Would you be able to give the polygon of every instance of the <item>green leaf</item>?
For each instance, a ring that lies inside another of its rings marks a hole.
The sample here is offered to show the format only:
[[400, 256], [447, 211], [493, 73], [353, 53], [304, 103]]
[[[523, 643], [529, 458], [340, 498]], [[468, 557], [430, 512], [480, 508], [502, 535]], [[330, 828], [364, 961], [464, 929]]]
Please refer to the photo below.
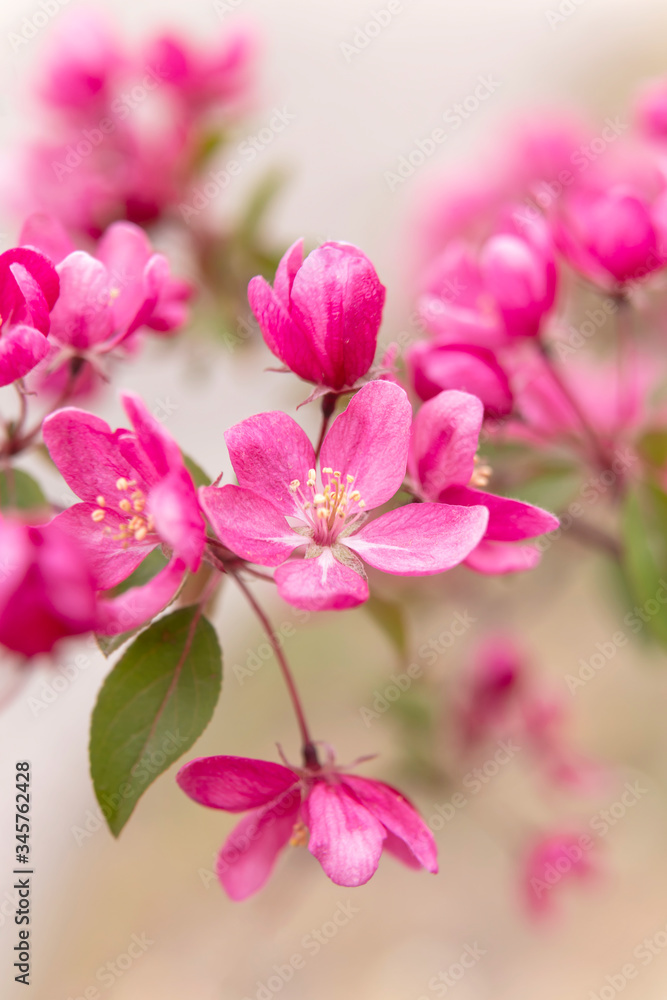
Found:
[[622, 517], [622, 531], [624, 543], [624, 569], [633, 599], [637, 602], [640, 617], [658, 640], [667, 646], [667, 585], [665, 581], [667, 574], [667, 540], [663, 524], [664, 508], [659, 511], [650, 490], [636, 489], [629, 492], [625, 502]]
[[0, 472], [0, 507], [3, 511], [12, 510], [30, 510], [42, 507], [48, 507], [48, 502], [39, 485], [30, 475], [19, 469], [11, 468]]
[[92, 717], [90, 748], [91, 773], [97, 798], [113, 835], [118, 836], [142, 794], [156, 778], [193, 745], [212, 717], [222, 684], [222, 657], [215, 630], [201, 614], [198, 605], [178, 610], [155, 622], [137, 638], [117, 663], [102, 687]]
[[574, 497], [581, 483], [581, 474], [570, 466], [564, 466], [560, 467], [556, 466], [540, 471], [537, 475], [518, 486], [513, 492], [521, 501], [537, 505], [552, 511], [563, 510]]
[[183, 460], [186, 467], [191, 476], [196, 487], [207, 486], [211, 485], [212, 480], [196, 462], [186, 454], [182, 453]]
[[106, 596], [115, 597], [134, 587], [143, 586], [152, 580], [161, 570], [165, 568], [169, 560], [164, 554], [159, 546], [156, 546], [127, 578], [108, 592]]
[[406, 654], [407, 644], [406, 629], [401, 606], [397, 603], [385, 600], [373, 595], [368, 600], [363, 606], [395, 647], [402, 657]]

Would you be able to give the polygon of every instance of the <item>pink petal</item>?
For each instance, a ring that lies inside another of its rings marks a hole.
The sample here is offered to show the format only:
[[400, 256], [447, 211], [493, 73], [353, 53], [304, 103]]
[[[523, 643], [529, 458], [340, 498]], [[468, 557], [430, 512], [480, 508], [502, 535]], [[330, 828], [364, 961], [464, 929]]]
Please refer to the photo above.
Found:
[[306, 434], [294, 420], [283, 412], [270, 412], [256, 415], [237, 424], [225, 432], [225, 438], [234, 470], [240, 486], [252, 490], [269, 501], [285, 514], [294, 514], [296, 509], [295, 496], [289, 489], [290, 482], [298, 479], [304, 491], [310, 468], [317, 466], [314, 449]]
[[408, 847], [417, 860], [429, 871], [435, 874], [438, 870], [437, 857], [437, 849], [432, 833], [410, 802], [395, 789], [384, 783], [352, 775], [344, 775], [341, 780], [384, 827], [402, 840]]
[[29, 326], [17, 325], [1, 332], [0, 339], [0, 386], [8, 385], [32, 371], [49, 353], [50, 345], [46, 337], [39, 331]]
[[510, 498], [498, 496], [468, 487], [451, 487], [441, 494], [442, 502], [468, 506], [484, 505], [489, 510], [489, 520], [485, 536], [485, 540], [512, 541], [536, 537], [555, 530], [559, 527], [559, 520], [547, 511], [533, 505]]
[[405, 475], [409, 444], [412, 412], [405, 390], [393, 383], [379, 380], [367, 383], [354, 396], [343, 413], [336, 417], [323, 443], [320, 460], [321, 468], [329, 467], [346, 475], [354, 475], [353, 489], [359, 491], [367, 509], [373, 509], [391, 499], [400, 487]]
[[489, 575], [503, 574], [533, 569], [539, 562], [541, 558], [541, 551], [535, 546], [509, 542], [488, 541], [484, 539], [465, 560], [465, 565], [477, 572]]
[[420, 486], [423, 497], [429, 500], [437, 500], [442, 490], [451, 485], [467, 485], [473, 474], [474, 460], [483, 418], [483, 405], [477, 397], [454, 390], [447, 390], [432, 398], [420, 408], [413, 422], [409, 464], [410, 474]]
[[113, 536], [119, 534], [120, 526], [126, 523], [126, 517], [107, 507], [104, 522], [94, 522], [90, 516], [97, 507], [96, 503], [81, 503], [74, 505], [56, 516], [51, 523], [55, 524], [66, 534], [76, 541], [83, 551], [96, 589], [101, 590], [111, 589], [124, 580], [136, 569], [150, 551], [156, 547], [156, 538], [150, 536], [142, 542], [134, 542], [126, 548]]
[[292, 559], [279, 566], [275, 573], [275, 580], [281, 597], [292, 606], [312, 611], [331, 610], [339, 610], [358, 606], [368, 599], [369, 593], [367, 581], [352, 569], [337, 561], [328, 547], [317, 558]]
[[147, 509], [153, 517], [156, 531], [162, 541], [173, 550], [175, 555], [183, 560], [189, 569], [194, 572], [199, 568], [205, 543], [205, 525], [201, 515], [196, 491], [188, 470], [183, 468], [175, 471], [160, 480], [151, 490], [147, 499]]
[[176, 442], [160, 423], [148, 410], [141, 397], [133, 393], [123, 392], [120, 397], [125, 410], [132, 424], [140, 444], [155, 469], [158, 476], [166, 476], [171, 472], [183, 468], [184, 463], [180, 449]]
[[434, 503], [408, 504], [385, 514], [367, 524], [357, 533], [345, 539], [345, 544], [370, 565], [387, 573], [410, 576], [440, 573], [457, 565], [477, 546], [484, 535], [488, 520], [488, 512], [484, 506], [468, 507]]
[[103, 264], [81, 250], [68, 255], [58, 266], [61, 294], [51, 314], [51, 335], [61, 343], [84, 349], [107, 338], [113, 333], [110, 308], [110, 293], [109, 276]]
[[308, 544], [309, 540], [298, 534], [289, 526], [284, 515], [265, 498], [249, 490], [229, 484], [222, 487], [202, 487], [199, 492], [201, 505], [219, 539], [238, 556], [261, 565], [276, 566], [288, 558], [297, 547]]
[[129, 222], [122, 221], [113, 223], [105, 232], [97, 247], [96, 256], [106, 267], [111, 276], [113, 287], [119, 292], [114, 299], [113, 308], [114, 319], [117, 329], [128, 329], [144, 304], [147, 294], [144, 277], [144, 270], [153, 252], [149, 240], [141, 228]]
[[259, 276], [253, 278], [248, 285], [248, 299], [265, 341], [270, 350], [296, 374], [304, 380], [320, 384], [324, 378], [322, 365], [315, 355], [308, 336], [292, 319], [285, 306], [265, 279]]
[[391, 855], [406, 866], [414, 870], [421, 870], [423, 867], [409, 848], [404, 841], [389, 831], [387, 831], [387, 835], [383, 847], [383, 852]]
[[329, 242], [312, 251], [294, 277], [290, 301], [292, 319], [308, 335], [324, 371], [326, 384], [336, 389], [352, 384], [368, 371], [373, 361], [385, 297], [385, 291], [369, 259], [357, 248], [349, 244]]
[[406, 360], [416, 392], [422, 400], [427, 400], [444, 390], [459, 390], [481, 398], [487, 415], [496, 418], [509, 414], [513, 406], [513, 396], [507, 375], [498, 362], [493, 352], [485, 348], [466, 345], [448, 344], [435, 344], [421, 341], [414, 344], [407, 353]]
[[181, 560], [173, 559], [164, 569], [145, 585], [132, 588], [116, 598], [100, 600], [98, 607], [99, 617], [97, 631], [107, 635], [121, 634], [142, 626], [158, 615], [177, 594], [187, 568]]
[[191, 760], [179, 770], [176, 779], [180, 787], [189, 797], [205, 806], [232, 812], [238, 812], [263, 806], [298, 783], [299, 779], [296, 773], [277, 763], [232, 756], [213, 756]]
[[39, 287], [46, 303], [47, 310], [51, 310], [55, 304], [59, 293], [59, 282], [55, 267], [52, 261], [42, 253], [27, 247], [15, 247], [0, 254], [0, 286], [6, 279], [7, 271], [11, 271], [12, 265], [17, 264], [27, 272]]
[[278, 265], [275, 275], [273, 289], [277, 298], [288, 312], [293, 282], [296, 275], [303, 262], [304, 239], [300, 238], [285, 252]]
[[271, 806], [256, 810], [241, 820], [229, 836], [218, 857], [217, 874], [225, 890], [232, 900], [239, 901], [247, 898], [263, 887], [272, 872], [279, 854], [289, 841], [299, 814], [300, 802], [300, 792], [288, 791]]
[[99, 417], [74, 407], [67, 407], [57, 411], [46, 418], [43, 425], [43, 437], [51, 457], [71, 489], [83, 500], [94, 502], [99, 494], [110, 500], [118, 496], [116, 485], [118, 478], [134, 479], [134, 470], [119, 452], [118, 439], [121, 432], [112, 432], [107, 424]]
[[[46, 336], [50, 329], [49, 307], [40, 284], [27, 268], [17, 262], [9, 266], [9, 275], [6, 279], [1, 301], [4, 308], [0, 315], [5, 321], [5, 328], [10, 330], [15, 325], [26, 325], [34, 328]], [[13, 300], [10, 304], [7, 300], [10, 296]]]
[[19, 241], [21, 245], [33, 247], [57, 264], [76, 249], [65, 228], [57, 217], [44, 213], [34, 213], [28, 217], [22, 228]]
[[317, 858], [328, 877], [336, 884], [350, 887], [365, 884], [377, 869], [387, 831], [373, 814], [341, 785], [319, 781], [314, 785], [303, 806], [305, 822], [310, 831], [309, 850]]

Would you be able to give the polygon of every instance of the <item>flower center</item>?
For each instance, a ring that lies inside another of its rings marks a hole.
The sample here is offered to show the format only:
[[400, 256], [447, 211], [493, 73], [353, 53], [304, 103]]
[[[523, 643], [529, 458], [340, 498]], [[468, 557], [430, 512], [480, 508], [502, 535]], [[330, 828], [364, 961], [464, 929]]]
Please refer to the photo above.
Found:
[[476, 488], [483, 488], [487, 486], [492, 475], [493, 470], [490, 465], [482, 463], [477, 453], [474, 457], [474, 469], [470, 480], [469, 485]]
[[299, 480], [293, 480], [288, 488], [296, 497], [305, 521], [312, 530], [313, 540], [320, 544], [332, 544], [341, 532], [362, 518], [365, 503], [357, 489], [353, 489], [355, 477], [349, 474], [344, 477], [340, 471], [325, 467], [322, 471], [323, 488], [321, 492], [317, 492], [317, 479], [315, 469], [310, 469], [304, 490]]
[[[117, 507], [124, 519], [119, 526], [117, 534], [110, 534], [114, 529], [106, 525], [102, 526], [104, 534], [111, 535], [113, 540], [121, 542], [123, 548], [127, 548], [132, 541], [142, 542], [150, 532], [154, 531], [153, 516], [144, 514], [146, 499], [142, 490], [137, 487], [136, 480], [131, 480], [121, 477], [116, 481], [116, 490], [124, 496], [118, 500]], [[100, 523], [104, 521], [109, 505], [105, 497], [99, 494], [96, 499], [97, 507], [91, 514], [92, 521]]]
[[301, 847], [306, 847], [309, 839], [308, 829], [300, 818], [295, 823], [289, 842], [290, 846]]

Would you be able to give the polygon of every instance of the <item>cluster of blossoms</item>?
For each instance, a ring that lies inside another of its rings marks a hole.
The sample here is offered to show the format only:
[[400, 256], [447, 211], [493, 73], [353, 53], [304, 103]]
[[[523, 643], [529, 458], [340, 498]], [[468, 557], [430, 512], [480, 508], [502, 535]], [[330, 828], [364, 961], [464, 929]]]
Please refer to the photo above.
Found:
[[[315, 441], [286, 411], [261, 412], [227, 429], [224, 439], [237, 482], [205, 477], [136, 394], [121, 393], [128, 426], [113, 429], [96, 414], [72, 405], [107, 375], [106, 356], [132, 354], [147, 331], [171, 335], [185, 324], [193, 286], [172, 276], [166, 256], [154, 250], [146, 228], [168, 220], [248, 95], [252, 45], [247, 35], [228, 38], [222, 48], [201, 54], [166, 35], [152, 41], [140, 56], [128, 56], [94, 15], [84, 14], [62, 38], [41, 84], [41, 99], [59, 116], [58, 137], [29, 151], [25, 172], [30, 212], [16, 247], [0, 255], [0, 386], [15, 385], [20, 407], [0, 443], [0, 595], [0, 642], [29, 663], [70, 637], [94, 631], [104, 652], [128, 646], [102, 690], [93, 720], [92, 752], [101, 718], [122, 704], [121, 687], [149, 677], [148, 657], [131, 657], [156, 620], [163, 637], [181, 609], [193, 614], [173, 676], [157, 709], [126, 686], [134, 721], [152, 734], [167, 700], [200, 696], [178, 685], [182, 668], [196, 657], [203, 613], [225, 577], [235, 581], [266, 629], [294, 707], [302, 743], [301, 765], [223, 756], [192, 759], [177, 774], [183, 792], [206, 807], [245, 814], [219, 855], [218, 876], [232, 899], [243, 899], [262, 888], [286, 844], [305, 845], [336, 884], [355, 887], [369, 881], [385, 850], [409, 867], [438, 871], [433, 832], [400, 791], [337, 764], [330, 746], [312, 738], [286, 657], [250, 587], [255, 578], [273, 582], [281, 599], [304, 612], [342, 612], [368, 603], [383, 577], [435, 577], [460, 566], [485, 578], [535, 570], [545, 549], [544, 536], [564, 528], [554, 512], [508, 495], [555, 469], [577, 474], [580, 500], [565, 511], [575, 535], [614, 556], [643, 600], [662, 570], [635, 515], [636, 490], [645, 487], [663, 515], [667, 505], [667, 419], [655, 390], [665, 378], [649, 329], [665, 322], [663, 288], [667, 251], [667, 87], [653, 88], [639, 103], [635, 130], [586, 160], [581, 150], [599, 148], [576, 127], [552, 124], [519, 136], [493, 179], [432, 199], [417, 280], [416, 318], [427, 338], [409, 344], [402, 372], [395, 347], [376, 357], [386, 293], [368, 256], [350, 243], [327, 241], [305, 257], [302, 239], [283, 253], [271, 282], [259, 274], [248, 283], [247, 298], [266, 345], [287, 371], [301, 379], [322, 417]], [[562, 737], [560, 708], [528, 679], [519, 654], [495, 636], [460, 691], [457, 728], [464, 757], [500, 736], [519, 734], [548, 782], [573, 789], [589, 788], [597, 770], [571, 752]], [[79, 501], [67, 509], [21, 500], [15, 459], [41, 436], [53, 462]], [[528, 861], [528, 885], [573, 850], [570, 833], [541, 836]], [[618, 328], [585, 363], [578, 353], [612, 315]], [[611, 530], [598, 528], [585, 510], [608, 494]], [[48, 410], [31, 426], [26, 417], [34, 395]], [[163, 102], [162, 112], [144, 125], [144, 102]], [[202, 711], [185, 740], [190, 747], [206, 725]], [[572, 867], [582, 877], [593, 867], [584, 855]], [[667, 633], [662, 616], [652, 616], [652, 628]], [[117, 728], [123, 748], [136, 736]], [[199, 587], [184, 587], [188, 576], [199, 576]]]

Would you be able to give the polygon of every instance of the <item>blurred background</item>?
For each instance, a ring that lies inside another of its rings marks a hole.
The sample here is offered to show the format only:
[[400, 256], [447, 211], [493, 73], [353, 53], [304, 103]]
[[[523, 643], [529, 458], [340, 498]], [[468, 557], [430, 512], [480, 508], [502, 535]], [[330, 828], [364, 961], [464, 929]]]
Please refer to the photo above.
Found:
[[[340, 761], [378, 753], [363, 771], [397, 783], [414, 799], [435, 831], [440, 850], [440, 875], [416, 874], [386, 858], [371, 884], [349, 891], [329, 883], [306, 850], [287, 850], [266, 890], [242, 905], [229, 902], [212, 874], [215, 855], [232, 824], [229, 817], [201, 809], [184, 797], [173, 781], [176, 765], [149, 789], [117, 843], [102, 824], [87, 771], [89, 713], [109, 665], [91, 643], [71, 643], [53, 665], [41, 664], [1, 717], [0, 752], [2, 803], [0, 898], [3, 997], [23, 996], [10, 968], [15, 935], [10, 869], [13, 827], [10, 797], [15, 760], [29, 759], [33, 767], [34, 1000], [232, 1000], [245, 998], [422, 1000], [455, 992], [457, 1000], [551, 1000], [623, 997], [662, 1000], [667, 994], [667, 746], [665, 657], [640, 639], [616, 649], [581, 687], [567, 682], [624, 623], [605, 562], [565, 535], [550, 546], [539, 569], [526, 576], [483, 580], [462, 569], [409, 589], [380, 577], [376, 589], [385, 599], [409, 601], [403, 653], [364, 609], [304, 621], [260, 583], [256, 588], [287, 635], [286, 645], [318, 735], [335, 746]], [[224, 217], [272, 167], [286, 172], [287, 184], [270, 215], [269, 236], [279, 248], [303, 234], [312, 242], [333, 238], [355, 242], [370, 256], [389, 291], [382, 336], [387, 343], [409, 328], [413, 219], [433, 179], [488, 158], [519, 111], [539, 107], [573, 108], [594, 119], [626, 119], [632, 93], [641, 82], [666, 71], [667, 6], [660, 0], [408, 0], [393, 4], [387, 27], [350, 52], [358, 33], [388, 3], [245, 0], [144, 0], [143, 4], [99, 3], [128, 40], [165, 26], [207, 41], [240, 22], [252, 24], [261, 39], [260, 88], [246, 128], [257, 133], [278, 107], [291, 120], [210, 208]], [[588, 796], [549, 793], [519, 752], [475, 793], [452, 761], [447, 717], [458, 679], [479, 639], [498, 627], [518, 635], [544, 688], [563, 703], [571, 745], [609, 768], [609, 776]], [[149, 343], [139, 360], [122, 368], [97, 410], [114, 423], [121, 419], [115, 386], [132, 388], [166, 411], [169, 430], [212, 477], [229, 470], [223, 439], [225, 427], [261, 409], [294, 408], [305, 394], [294, 379], [261, 371], [272, 359], [258, 342], [230, 345], [202, 335], [171, 345]], [[224, 693], [212, 723], [190, 756], [229, 753], [273, 759], [278, 741], [292, 761], [299, 751], [290, 710], [273, 659], [261, 659], [262, 636], [231, 588], [215, 615], [225, 655]], [[40, 7], [31, 0], [5, 0], [0, 16], [2, 148], [7, 149], [32, 126], [26, 94], [51, 30], [77, 3], [70, 1], [18, 49], [9, 39]], [[523, 889], [526, 843], [541, 830], [597, 831], [591, 877], [559, 884], [547, 913], [537, 920], [526, 908]], [[403, 184], [391, 185], [385, 176], [482, 78], [497, 81], [492, 93]], [[392, 678], [412, 662], [424, 667], [424, 679], [386, 711], [380, 707]], [[427, 663], [421, 645], [450, 633], [457, 616], [469, 623]], [[2, 243], [10, 246], [17, 235], [16, 219], [2, 222]], [[639, 789], [631, 805], [618, 806], [627, 784]], [[464, 789], [465, 805], [448, 810], [453, 794]], [[298, 417], [312, 431], [316, 414], [302, 409]], [[290, 974], [289, 962], [298, 953], [300, 969]]]

